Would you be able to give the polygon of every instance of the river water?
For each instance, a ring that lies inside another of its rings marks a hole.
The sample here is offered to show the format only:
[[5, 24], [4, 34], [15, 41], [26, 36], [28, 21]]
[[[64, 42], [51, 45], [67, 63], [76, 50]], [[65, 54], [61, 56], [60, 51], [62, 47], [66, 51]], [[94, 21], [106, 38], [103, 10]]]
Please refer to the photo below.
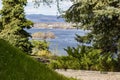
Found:
[[36, 28], [32, 28], [26, 31], [29, 32], [31, 34], [37, 32], [53, 32], [55, 35], [55, 39], [45, 39], [50, 43], [49, 47], [50, 51], [54, 54], [59, 55], [67, 55], [67, 54], [64, 50], [64, 48], [67, 48], [68, 46], [75, 47], [79, 44], [74, 38], [75, 38], [75, 34], [78, 34], [82, 36], [86, 34], [88, 31], [86, 31], [78, 29], [42, 29]]

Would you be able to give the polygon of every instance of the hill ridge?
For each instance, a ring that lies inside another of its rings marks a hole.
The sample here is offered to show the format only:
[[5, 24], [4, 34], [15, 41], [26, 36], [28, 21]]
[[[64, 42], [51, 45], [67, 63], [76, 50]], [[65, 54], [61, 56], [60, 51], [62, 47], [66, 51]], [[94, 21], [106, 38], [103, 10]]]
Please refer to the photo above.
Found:
[[50, 15], [36, 14], [28, 14], [27, 13], [26, 18], [34, 22], [65, 22], [65, 20], [59, 16], [55, 15]]

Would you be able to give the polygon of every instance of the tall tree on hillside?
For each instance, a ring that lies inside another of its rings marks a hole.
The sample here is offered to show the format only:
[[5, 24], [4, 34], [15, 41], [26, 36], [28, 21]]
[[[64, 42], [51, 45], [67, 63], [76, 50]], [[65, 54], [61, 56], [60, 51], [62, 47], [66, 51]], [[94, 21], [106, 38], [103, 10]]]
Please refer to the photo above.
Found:
[[2, 24], [1, 19], [0, 17], [0, 33], [2, 29]]
[[3, 6], [1, 11], [0, 12], [1, 18], [1, 22], [2, 30], [0, 34], [0, 38], [1, 38], [8, 41], [13, 45], [19, 48], [23, 51], [29, 53], [30, 53], [31, 49], [31, 43], [29, 41], [30, 34], [25, 31], [24, 29], [27, 28], [31, 28], [29, 27], [33, 24], [30, 20], [29, 22], [25, 17], [24, 8], [26, 6], [27, 2], [27, 0], [2, 0], [2, 2]]
[[83, 29], [91, 30], [92, 31], [85, 36], [81, 37], [82, 36], [77, 36], [77, 40], [80, 42], [87, 43], [92, 43], [94, 48], [97, 48], [102, 50], [102, 53], [106, 53], [110, 52], [112, 57], [115, 54], [120, 54], [120, 0], [73, 0], [73, 4], [74, 3], [66, 12], [65, 19], [69, 22], [77, 23], [77, 27], [78, 26]]

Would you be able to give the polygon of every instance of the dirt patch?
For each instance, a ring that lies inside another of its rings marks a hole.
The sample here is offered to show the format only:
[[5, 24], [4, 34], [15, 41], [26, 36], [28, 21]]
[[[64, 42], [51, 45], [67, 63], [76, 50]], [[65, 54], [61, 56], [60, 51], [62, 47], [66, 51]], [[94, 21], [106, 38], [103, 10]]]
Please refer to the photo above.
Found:
[[54, 71], [58, 71], [57, 72], [64, 75], [68, 77], [72, 77], [77, 79], [78, 80], [120, 80], [120, 72], [107, 72], [93, 71], [79, 70], [70, 70], [70, 69], [66, 71], [65, 70], [58, 69]]

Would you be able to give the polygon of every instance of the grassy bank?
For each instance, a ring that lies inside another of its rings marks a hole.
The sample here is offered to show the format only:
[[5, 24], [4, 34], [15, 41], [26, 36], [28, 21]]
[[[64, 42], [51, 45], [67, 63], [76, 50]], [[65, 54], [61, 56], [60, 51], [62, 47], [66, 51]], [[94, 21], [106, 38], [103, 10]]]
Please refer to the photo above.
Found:
[[31, 58], [27, 55], [16, 48], [8, 44], [6, 41], [0, 40], [0, 80], [69, 80], [69, 79], [61, 75], [60, 75], [46, 67], [44, 64], [39, 63], [33, 59]]

